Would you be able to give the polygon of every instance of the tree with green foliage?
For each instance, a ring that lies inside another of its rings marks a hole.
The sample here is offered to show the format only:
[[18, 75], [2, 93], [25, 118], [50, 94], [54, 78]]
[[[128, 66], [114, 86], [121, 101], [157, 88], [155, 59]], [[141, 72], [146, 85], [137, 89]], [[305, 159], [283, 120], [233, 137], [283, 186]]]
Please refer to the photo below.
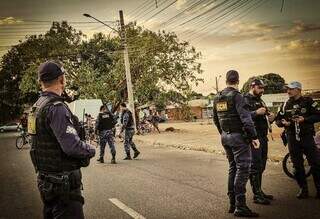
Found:
[[[24, 103], [33, 103], [38, 96], [39, 88], [37, 81], [37, 67], [46, 60], [60, 60], [64, 65], [68, 82], [67, 88], [72, 92], [77, 92], [81, 98], [98, 98], [107, 103], [111, 103], [115, 106], [126, 99], [126, 85], [122, 46], [120, 37], [110, 38], [101, 33], [94, 35], [92, 39], [86, 40], [84, 35], [70, 26], [65, 22], [60, 23], [54, 22], [49, 31], [42, 35], [27, 36], [26, 40], [13, 47], [2, 59], [0, 73], [0, 80], [2, 84], [4, 97], [0, 104], [0, 109], [7, 112], [0, 120], [5, 119], [9, 113], [11, 118], [21, 112]], [[197, 77], [202, 73], [201, 66], [198, 61], [201, 56], [188, 42], [180, 42], [174, 33], [161, 32], [155, 33], [131, 23], [125, 27], [129, 48], [129, 54], [135, 101], [138, 106], [151, 101], [166, 103], [173, 100], [167, 93], [172, 90], [186, 97], [191, 91], [191, 85], [197, 85], [203, 80]]]
[[48, 59], [63, 60], [61, 61], [73, 59], [71, 54], [76, 53], [77, 49], [81, 43], [83, 37], [83, 33], [77, 31], [65, 22], [60, 23], [54, 22], [48, 32], [44, 34], [27, 36], [25, 40], [14, 46], [2, 57], [0, 68], [0, 82], [2, 86], [0, 108], [1, 112], [0, 121], [10, 120], [14, 118], [23, 111], [24, 104], [34, 102], [38, 96], [39, 87], [37, 85], [36, 73], [38, 64]]
[[251, 85], [252, 80], [257, 79], [261, 79], [264, 83], [266, 85], [264, 93], [266, 94], [270, 94], [283, 93], [284, 91], [285, 80], [279, 74], [273, 73], [269, 73], [267, 74], [261, 75], [252, 77], [247, 80], [244, 84], [241, 90], [242, 94], [243, 93], [249, 92], [250, 88], [250, 83]]

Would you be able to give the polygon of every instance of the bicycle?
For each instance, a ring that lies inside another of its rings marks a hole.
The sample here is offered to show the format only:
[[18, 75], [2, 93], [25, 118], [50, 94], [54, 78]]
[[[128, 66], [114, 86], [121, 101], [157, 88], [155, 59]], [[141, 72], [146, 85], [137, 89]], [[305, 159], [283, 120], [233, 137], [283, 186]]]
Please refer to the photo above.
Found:
[[[287, 176], [293, 179], [295, 178], [294, 173], [294, 169], [293, 164], [291, 160], [290, 155], [288, 152], [283, 159], [282, 166], [284, 171]], [[309, 177], [311, 174], [311, 169], [306, 159], [306, 156], [304, 155], [303, 154], [306, 177]]]
[[31, 136], [25, 132], [23, 131], [20, 136], [19, 135], [16, 139], [16, 147], [19, 151], [20, 150], [26, 145], [31, 145]]
[[145, 121], [141, 121], [138, 125], [137, 129], [138, 129], [139, 134], [144, 135], [144, 134], [152, 132], [152, 127], [150, 123], [151, 122]]

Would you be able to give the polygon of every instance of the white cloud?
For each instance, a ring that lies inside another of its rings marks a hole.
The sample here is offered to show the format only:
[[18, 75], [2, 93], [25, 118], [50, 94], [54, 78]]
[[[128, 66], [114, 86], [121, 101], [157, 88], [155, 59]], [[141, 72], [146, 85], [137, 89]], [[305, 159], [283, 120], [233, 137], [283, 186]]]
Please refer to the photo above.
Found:
[[179, 10], [183, 7], [185, 6], [183, 5], [185, 5], [187, 1], [185, 0], [178, 0], [176, 3], [176, 9]]
[[8, 17], [6, 18], [0, 19], [0, 25], [4, 25], [22, 23], [23, 21], [19, 19], [12, 17]]

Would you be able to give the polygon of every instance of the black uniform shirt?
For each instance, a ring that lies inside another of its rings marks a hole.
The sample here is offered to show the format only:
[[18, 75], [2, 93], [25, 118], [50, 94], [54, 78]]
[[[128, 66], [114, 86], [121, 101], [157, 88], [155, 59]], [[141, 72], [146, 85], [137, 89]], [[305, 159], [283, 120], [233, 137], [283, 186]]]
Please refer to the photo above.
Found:
[[290, 133], [294, 133], [295, 131], [295, 126], [293, 121], [292, 120], [294, 116], [300, 116], [304, 117], [304, 122], [299, 124], [300, 126], [300, 131], [301, 135], [310, 133], [314, 134], [314, 123], [320, 122], [320, 108], [319, 104], [309, 97], [303, 97], [303, 96], [298, 99], [291, 98], [283, 104], [277, 114], [276, 119], [276, 123], [278, 127], [284, 127], [281, 121], [283, 119], [287, 120], [287, 121], [291, 122], [290, 126], [286, 127], [286, 131]]

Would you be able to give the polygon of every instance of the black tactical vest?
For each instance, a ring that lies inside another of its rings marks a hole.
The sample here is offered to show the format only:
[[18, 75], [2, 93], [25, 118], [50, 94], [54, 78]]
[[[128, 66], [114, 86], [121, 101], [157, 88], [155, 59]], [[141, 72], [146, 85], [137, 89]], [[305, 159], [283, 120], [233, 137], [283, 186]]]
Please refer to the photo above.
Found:
[[98, 118], [99, 118], [98, 121], [99, 119], [98, 129], [99, 131], [106, 130], [110, 130], [114, 128], [115, 124], [115, 119], [114, 119], [112, 114], [107, 112], [103, 112], [105, 113], [99, 113]]
[[232, 90], [230, 91], [223, 91], [218, 94], [215, 99], [215, 104], [214, 106], [217, 112], [218, 117], [221, 128], [224, 132], [228, 132], [230, 133], [234, 132], [243, 133], [243, 128], [242, 130], [243, 125], [241, 121], [235, 105], [234, 99], [237, 94], [241, 94], [236, 90]]
[[47, 116], [49, 107], [55, 104], [64, 104], [66, 108], [68, 106], [63, 103], [61, 98], [55, 97], [43, 96], [38, 99], [38, 101], [34, 104], [33, 109], [35, 109], [36, 121], [36, 134], [32, 136], [32, 147], [30, 152], [36, 170], [40, 172], [56, 173], [60, 173], [66, 171], [72, 171], [81, 168], [81, 160], [75, 158], [71, 158], [62, 151], [62, 149], [53, 132], [49, 126], [47, 120]]
[[[253, 119], [255, 127], [259, 136], [266, 136], [268, 133], [268, 125], [266, 117], [266, 115], [256, 115]], [[267, 108], [266, 107], [266, 106], [262, 99], [254, 96], [248, 93], [244, 95], [244, 98], [248, 107], [248, 110], [251, 111], [255, 111], [260, 108], [263, 107]]]

